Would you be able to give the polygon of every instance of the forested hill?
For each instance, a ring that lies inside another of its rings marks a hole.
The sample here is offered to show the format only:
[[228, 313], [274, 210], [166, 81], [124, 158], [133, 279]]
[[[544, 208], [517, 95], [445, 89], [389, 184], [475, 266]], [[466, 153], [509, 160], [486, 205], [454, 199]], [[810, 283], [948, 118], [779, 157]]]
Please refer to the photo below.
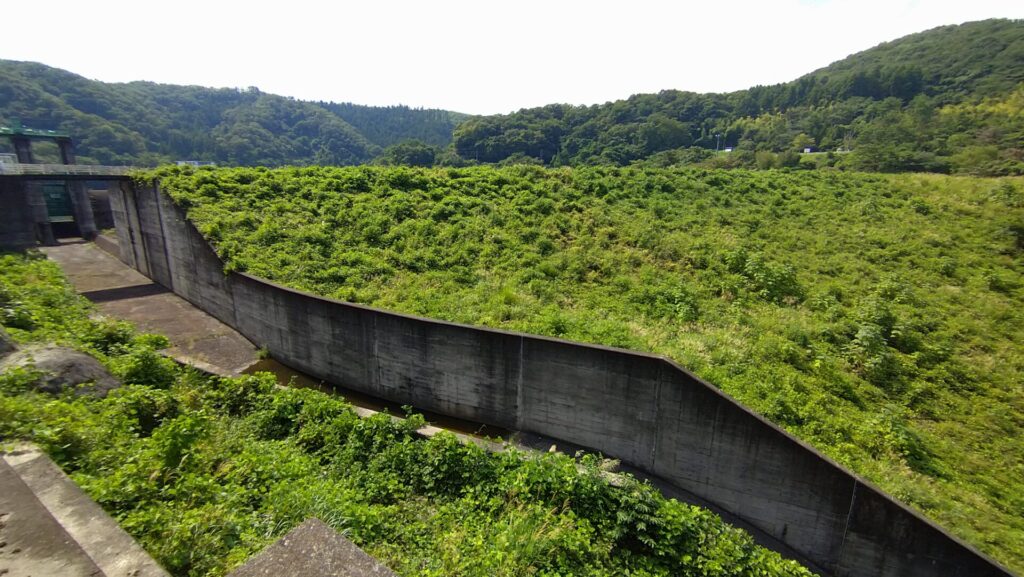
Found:
[[435, 145], [447, 145], [455, 122], [463, 116], [439, 110], [412, 109], [404, 106], [374, 107], [345, 104], [306, 102], [264, 93], [254, 88], [241, 90], [155, 84], [150, 82], [103, 83], [41, 64], [0, 60], [0, 126], [17, 119], [31, 128], [60, 129], [72, 133], [81, 162], [146, 165], [186, 159], [237, 165], [258, 165], [357, 164], [372, 160], [388, 145], [407, 139], [418, 139]]
[[[990, 20], [938, 28], [885, 43], [785, 84], [758, 87], [727, 94], [702, 94], [669, 90], [594, 106], [550, 105], [509, 114], [472, 119], [457, 127], [454, 140], [456, 151], [464, 158], [485, 162], [534, 160], [557, 165], [607, 163], [622, 165], [641, 160], [660, 165], [699, 162], [723, 165], [786, 165], [800, 162], [795, 152], [808, 148], [827, 151], [854, 151], [849, 157], [817, 160], [859, 169], [888, 171], [919, 170], [981, 174], [1024, 174], [1024, 86], [1024, 20]], [[708, 151], [733, 146], [740, 153], [712, 159]]]
[[375, 107], [344, 103], [327, 102], [319, 104], [354, 127], [365, 137], [377, 146], [386, 147], [408, 140], [417, 140], [429, 145], [444, 147], [450, 143], [454, 126], [470, 116], [465, 114], [435, 109], [415, 109], [403, 106]]
[[1000, 96], [1012, 91], [1024, 80], [1024, 21], [999, 19], [946, 26], [907, 36], [850, 56], [791, 82], [768, 87], [757, 87], [736, 93], [740, 100], [740, 112], [748, 115], [800, 106], [821, 105], [854, 97], [867, 97], [875, 99], [894, 97], [907, 101], [920, 94], [935, 98], [937, 104], [956, 103], [975, 96]]
[[[16, 118], [31, 128], [65, 129], [75, 137], [82, 162], [148, 165], [182, 159], [204, 160], [230, 165], [361, 164], [375, 159], [390, 164], [540, 163], [557, 165], [642, 163], [655, 166], [698, 164], [713, 167], [834, 167], [883, 172], [924, 171], [982, 175], [1024, 175], [1024, 20], [989, 20], [933, 29], [879, 45], [787, 83], [722, 94], [705, 94], [668, 90], [589, 107], [555, 104], [504, 115], [473, 117], [447, 111], [300, 101], [249, 89], [216, 89], [137, 82], [110, 85], [39, 64], [0, 60], [0, 125]], [[833, 154], [800, 155], [807, 149]]]

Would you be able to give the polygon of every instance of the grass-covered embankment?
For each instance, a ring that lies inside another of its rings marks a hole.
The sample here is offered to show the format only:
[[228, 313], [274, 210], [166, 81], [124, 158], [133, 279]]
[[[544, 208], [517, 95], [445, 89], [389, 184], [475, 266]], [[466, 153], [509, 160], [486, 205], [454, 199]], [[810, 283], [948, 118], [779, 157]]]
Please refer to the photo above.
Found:
[[343, 400], [311, 390], [277, 388], [268, 374], [222, 380], [179, 367], [154, 351], [166, 342], [160, 337], [135, 334], [127, 324], [94, 317], [92, 307], [70, 287], [55, 264], [37, 256], [0, 254], [0, 323], [20, 343], [59, 342], [94, 354], [127, 384], [103, 399], [68, 394], [56, 397], [29, 391], [29, 373], [13, 371], [0, 375], [0, 440], [28, 439], [40, 444], [165, 567], [176, 575], [222, 575], [311, 515], [324, 520], [404, 576], [628, 575], [791, 576], [810, 574], [797, 564], [755, 545], [747, 534], [729, 526], [709, 511], [665, 499], [648, 485], [629, 480], [621, 488], [605, 482], [598, 460], [587, 458], [580, 467], [572, 458], [555, 454], [489, 453], [443, 433], [426, 441], [415, 434], [423, 419], [414, 415], [399, 423], [384, 415], [361, 420]]
[[1016, 570], [1024, 570], [1024, 338], [1024, 181], [917, 175], [891, 176], [832, 172], [732, 171], [589, 168], [548, 170], [521, 166], [460, 169], [342, 168], [194, 170], [168, 167], [154, 173], [231, 267], [319, 294], [427, 316], [657, 352], [671, 357]]

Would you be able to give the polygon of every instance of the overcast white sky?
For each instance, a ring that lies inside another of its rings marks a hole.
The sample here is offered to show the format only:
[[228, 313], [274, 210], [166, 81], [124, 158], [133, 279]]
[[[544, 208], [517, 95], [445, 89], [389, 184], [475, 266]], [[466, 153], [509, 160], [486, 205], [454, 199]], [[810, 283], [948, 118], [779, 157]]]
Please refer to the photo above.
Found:
[[220, 87], [259, 87], [262, 91], [305, 99], [343, 101], [376, 105], [402, 104], [478, 113], [500, 113], [556, 102], [592, 104], [670, 88], [703, 92], [732, 90], [787, 81], [878, 43], [941, 25], [997, 17], [1024, 18], [1023, 0], [705, 0], [701, 2], [637, 0], [517, 0], [513, 1], [379, 0], [352, 2], [302, 0], [233, 2], [213, 0], [49, 1], [6, 2], [1, 11], [0, 58], [41, 62], [105, 82], [143, 80]]

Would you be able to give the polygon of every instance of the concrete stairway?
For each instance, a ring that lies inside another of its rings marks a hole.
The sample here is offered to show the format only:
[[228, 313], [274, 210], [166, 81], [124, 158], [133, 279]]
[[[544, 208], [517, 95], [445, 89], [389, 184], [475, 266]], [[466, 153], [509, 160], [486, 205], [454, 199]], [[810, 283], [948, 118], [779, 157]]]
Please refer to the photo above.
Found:
[[168, 577], [167, 573], [108, 515], [73, 483], [44, 453], [31, 446], [23, 446], [0, 455], [0, 576], [9, 577]]

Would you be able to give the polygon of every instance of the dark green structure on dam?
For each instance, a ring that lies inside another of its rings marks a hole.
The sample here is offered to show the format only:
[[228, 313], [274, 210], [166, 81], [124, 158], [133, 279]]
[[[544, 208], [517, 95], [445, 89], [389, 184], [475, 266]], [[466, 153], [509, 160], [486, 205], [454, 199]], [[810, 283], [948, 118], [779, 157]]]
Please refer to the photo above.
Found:
[[[12, 126], [0, 127], [0, 139], [8, 138], [15, 153], [0, 155], [0, 248], [21, 248], [55, 243], [58, 237], [75, 236], [91, 240], [97, 233], [97, 213], [100, 213], [100, 225], [106, 227], [112, 226], [106, 201], [106, 192], [102, 190], [108, 183], [125, 179], [126, 167], [77, 166], [71, 136], [60, 131], [29, 129], [16, 124]], [[55, 143], [59, 152], [59, 164], [38, 163], [31, 144], [38, 139]], [[91, 194], [86, 185], [91, 181], [104, 181], [99, 191]]]

